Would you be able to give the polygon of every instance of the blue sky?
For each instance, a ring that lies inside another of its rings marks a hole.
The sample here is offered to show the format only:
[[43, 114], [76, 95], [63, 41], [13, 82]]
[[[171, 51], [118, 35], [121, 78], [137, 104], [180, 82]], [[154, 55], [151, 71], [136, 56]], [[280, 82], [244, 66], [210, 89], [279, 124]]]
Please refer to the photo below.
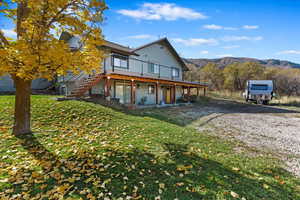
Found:
[[[165, 36], [170, 40], [181, 56], [192, 58], [214, 58], [227, 56], [246, 57], [251, 57], [263, 59], [272, 58], [287, 60], [300, 63], [300, 0], [194, 0], [186, 1], [180, 0], [142, 1], [106, 0], [109, 8], [105, 13], [106, 20], [103, 25], [103, 31], [106, 39], [128, 46], [135, 47]], [[3, 22], [3, 18], [0, 17], [0, 25], [8, 34], [12, 34], [9, 30], [13, 28], [11, 24]]]

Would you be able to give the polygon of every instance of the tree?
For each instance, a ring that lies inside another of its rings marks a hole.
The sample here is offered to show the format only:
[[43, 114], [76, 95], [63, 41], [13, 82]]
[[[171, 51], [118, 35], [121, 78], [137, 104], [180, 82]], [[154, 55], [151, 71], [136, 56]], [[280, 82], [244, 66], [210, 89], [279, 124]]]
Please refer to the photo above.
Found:
[[[76, 74], [82, 71], [89, 73], [100, 70], [100, 64], [105, 55], [97, 46], [103, 44], [103, 39], [100, 24], [103, 20], [103, 11], [107, 8], [103, 0], [38, 0], [21, 0], [5, 1], [0, 1], [0, 11], [8, 20], [12, 20], [15, 24], [15, 30], [17, 34], [17, 38], [13, 40], [6, 37], [0, 30], [0, 75], [10, 74], [16, 86], [14, 122], [13, 133], [17, 135], [31, 133], [30, 122], [30, 105], [31, 81], [37, 78], [46, 78], [50, 80], [59, 75], [64, 75], [69, 71]], [[64, 30], [73, 35], [80, 36], [83, 47], [76, 51], [72, 50], [63, 40], [59, 40], [59, 36]]]
[[224, 68], [223, 73], [225, 78], [224, 83], [224, 88], [229, 90], [231, 91], [235, 91], [241, 88], [241, 81], [239, 75], [239, 70], [240, 64], [238, 63], [233, 63], [229, 65]]
[[229, 65], [225, 67], [224, 72], [225, 81], [224, 82], [224, 87], [232, 91], [243, 90], [245, 87], [247, 79], [248, 80], [254, 79], [257, 80], [262, 79], [264, 76], [265, 67], [264, 67], [257, 63], [251, 62], [247, 62], [245, 63], [234, 63]]
[[201, 82], [202, 76], [200, 68], [199, 68], [194, 64], [190, 63], [186, 63], [186, 64], [189, 69], [189, 70], [184, 72], [183, 74], [184, 78], [184, 80], [186, 80], [194, 82]]
[[240, 79], [241, 87], [240, 89], [244, 89], [246, 85], [246, 81], [249, 80], [258, 80], [263, 79], [264, 75], [264, 73], [265, 67], [264, 67], [258, 63], [252, 62], [245, 62], [247, 63], [242, 63], [240, 67], [239, 68], [239, 75]]
[[277, 70], [276, 74], [274, 75], [273, 76], [273, 80], [275, 80], [275, 84], [277, 92], [281, 94], [284, 94], [289, 96], [294, 95], [300, 95], [300, 71], [299, 69], [295, 69], [287, 68], [288, 69], [283, 69]]
[[222, 88], [224, 80], [223, 71], [223, 70], [218, 67], [215, 63], [208, 63], [208, 64], [204, 66], [201, 70], [201, 74], [203, 75], [204, 80], [205, 80], [209, 81], [210, 85], [213, 89], [218, 89], [218, 90]]

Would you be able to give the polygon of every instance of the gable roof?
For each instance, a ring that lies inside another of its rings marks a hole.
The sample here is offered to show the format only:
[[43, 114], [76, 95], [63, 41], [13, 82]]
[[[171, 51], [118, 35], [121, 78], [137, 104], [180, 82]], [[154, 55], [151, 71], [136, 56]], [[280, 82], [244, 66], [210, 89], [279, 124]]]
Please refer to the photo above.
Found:
[[161, 39], [160, 39], [146, 44], [141, 46], [134, 49], [133, 52], [137, 51], [144, 48], [148, 47], [154, 44], [162, 44], [166, 46], [170, 51], [177, 61], [183, 66], [184, 70], [184, 71], [188, 71], [189, 69], [186, 65], [182, 58], [179, 55], [175, 49], [171, 44], [167, 38], [166, 37]]
[[137, 54], [133, 51], [134, 49], [128, 47], [112, 42], [105, 40], [104, 41], [104, 45], [103, 43], [102, 47], [105, 47], [113, 50], [120, 53], [124, 53], [128, 55], [139, 55]]
[[[105, 40], [104, 39], [104, 44], [99, 47], [102, 47], [107, 48], [112, 50], [118, 53], [129, 55], [138, 55], [133, 51], [134, 49], [128, 47], [115, 43]], [[74, 36], [67, 32], [63, 32], [60, 36], [59, 40], [63, 40], [67, 42], [74, 37]]]
[[[184, 61], [179, 55], [175, 49], [171, 44], [167, 38], [163, 38], [146, 44], [141, 46], [134, 49], [112, 42], [105, 40], [103, 45], [101, 45], [101, 47], [108, 48], [119, 53], [122, 53], [128, 55], [134, 55], [138, 56], [139, 55], [135, 52], [141, 49], [145, 48], [154, 44], [161, 44], [166, 46], [170, 51], [177, 61], [183, 66], [183, 70], [185, 71], [189, 71], [189, 69]], [[63, 32], [60, 37], [60, 40], [69, 41], [73, 36], [67, 32]]]

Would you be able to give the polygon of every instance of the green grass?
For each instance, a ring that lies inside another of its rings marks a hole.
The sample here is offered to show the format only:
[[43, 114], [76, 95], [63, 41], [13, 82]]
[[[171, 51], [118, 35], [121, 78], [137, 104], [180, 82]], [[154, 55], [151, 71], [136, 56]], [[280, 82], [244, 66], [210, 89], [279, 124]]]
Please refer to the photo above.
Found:
[[90, 103], [75, 101], [67, 101], [59, 102], [54, 100], [49, 96], [32, 96], [32, 129], [34, 134], [17, 138], [11, 134], [11, 128], [13, 121], [13, 96], [0, 96], [0, 198], [39, 199], [156, 199], [292, 199], [300, 199], [300, 181], [283, 169], [280, 162], [270, 156], [260, 154], [247, 156], [247, 152], [234, 152], [235, 144], [198, 132], [192, 128], [184, 126], [161, 114], [164, 109], [155, 109], [149, 114], [141, 113], [137, 111], [123, 112]]

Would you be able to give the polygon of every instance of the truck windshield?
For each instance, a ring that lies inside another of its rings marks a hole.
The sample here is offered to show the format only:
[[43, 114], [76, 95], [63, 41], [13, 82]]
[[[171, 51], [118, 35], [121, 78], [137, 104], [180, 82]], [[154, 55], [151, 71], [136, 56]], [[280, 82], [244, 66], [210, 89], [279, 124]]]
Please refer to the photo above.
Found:
[[251, 86], [251, 90], [268, 90], [268, 85], [258, 84], [252, 84]]

